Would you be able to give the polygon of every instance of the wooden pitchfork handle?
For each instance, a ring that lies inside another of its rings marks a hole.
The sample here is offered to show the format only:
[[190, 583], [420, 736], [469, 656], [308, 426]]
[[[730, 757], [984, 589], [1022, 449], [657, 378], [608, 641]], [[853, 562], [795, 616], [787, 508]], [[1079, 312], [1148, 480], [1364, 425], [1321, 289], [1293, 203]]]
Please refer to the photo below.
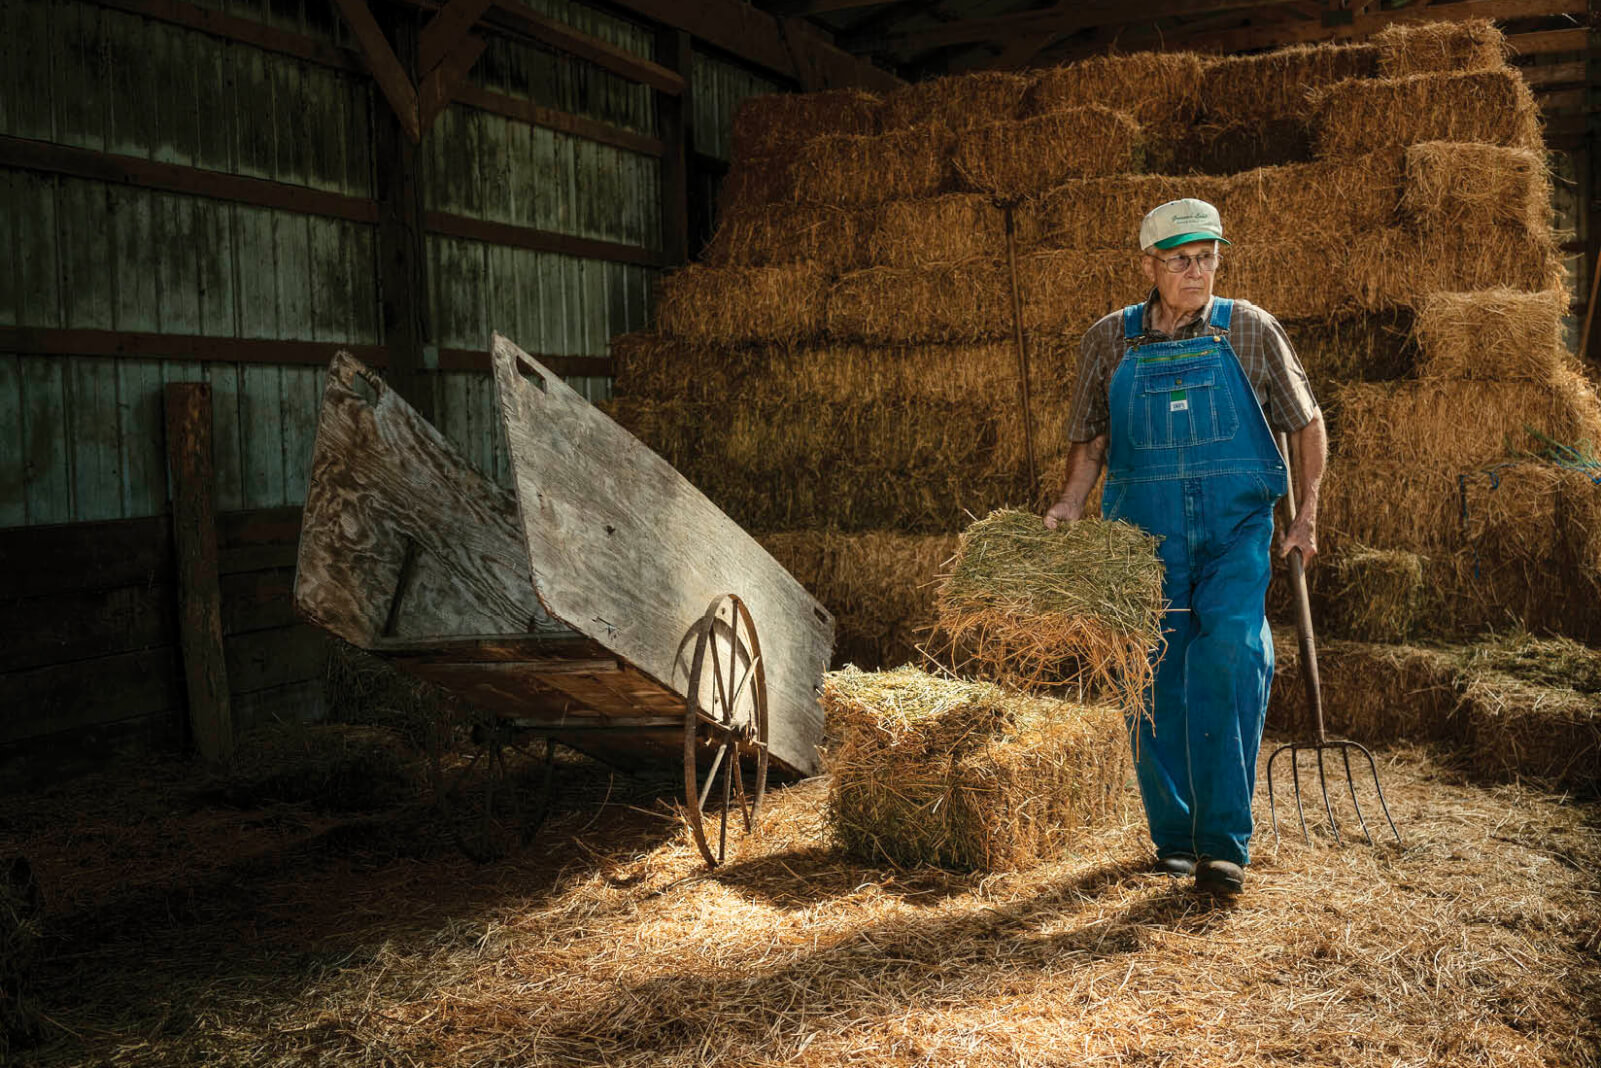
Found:
[[[1297, 547], [1289, 553], [1287, 561], [1296, 610], [1296, 621], [1300, 650], [1300, 664], [1308, 701], [1312, 711], [1315, 730], [1315, 742], [1320, 745], [1327, 740], [1325, 728], [1314, 634], [1302, 552]], [[1292, 459], [1287, 435], [1281, 432], [1276, 435], [1279, 448], [1286, 465], [1287, 492], [1284, 503], [1286, 534], [1296, 518], [1296, 501]]]

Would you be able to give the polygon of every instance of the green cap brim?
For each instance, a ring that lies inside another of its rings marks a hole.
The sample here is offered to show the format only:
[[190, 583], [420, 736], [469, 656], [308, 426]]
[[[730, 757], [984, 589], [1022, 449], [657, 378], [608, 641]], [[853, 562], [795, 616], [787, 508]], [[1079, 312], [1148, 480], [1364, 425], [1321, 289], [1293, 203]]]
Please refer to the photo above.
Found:
[[1193, 232], [1175, 236], [1156, 243], [1153, 247], [1163, 250], [1198, 241], [1216, 241], [1226, 246], [1232, 243], [1218, 235], [1199, 232]]

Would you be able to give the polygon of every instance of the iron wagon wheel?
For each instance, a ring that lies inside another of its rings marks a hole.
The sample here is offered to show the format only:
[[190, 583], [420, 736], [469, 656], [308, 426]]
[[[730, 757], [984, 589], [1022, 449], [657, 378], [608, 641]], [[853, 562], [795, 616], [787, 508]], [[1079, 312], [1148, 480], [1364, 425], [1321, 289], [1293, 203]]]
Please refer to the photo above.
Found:
[[[685, 798], [688, 821], [695, 840], [708, 865], [716, 868], [726, 858], [730, 836], [751, 833], [765, 792], [768, 767], [768, 712], [765, 670], [756, 629], [749, 610], [740, 597], [730, 594], [715, 599], [707, 611], [694, 651], [688, 683], [684, 741]], [[754, 773], [748, 790], [744, 776], [747, 761]]]
[[472, 726], [475, 753], [442, 797], [457, 847], [474, 862], [484, 864], [503, 858], [530, 841], [548, 816], [555, 773], [555, 742], [545, 737], [539, 772], [529, 781], [535, 759], [529, 751], [528, 738], [516, 729], [493, 721]]

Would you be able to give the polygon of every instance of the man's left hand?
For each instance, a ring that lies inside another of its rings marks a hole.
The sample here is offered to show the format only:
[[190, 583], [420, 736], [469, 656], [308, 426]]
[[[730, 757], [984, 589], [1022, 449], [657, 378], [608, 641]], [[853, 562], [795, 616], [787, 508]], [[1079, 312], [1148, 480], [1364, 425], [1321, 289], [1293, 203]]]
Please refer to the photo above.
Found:
[[1280, 557], [1287, 557], [1292, 549], [1300, 548], [1303, 566], [1310, 564], [1317, 554], [1317, 549], [1315, 524], [1306, 520], [1302, 517], [1297, 517], [1282, 537], [1280, 543]]

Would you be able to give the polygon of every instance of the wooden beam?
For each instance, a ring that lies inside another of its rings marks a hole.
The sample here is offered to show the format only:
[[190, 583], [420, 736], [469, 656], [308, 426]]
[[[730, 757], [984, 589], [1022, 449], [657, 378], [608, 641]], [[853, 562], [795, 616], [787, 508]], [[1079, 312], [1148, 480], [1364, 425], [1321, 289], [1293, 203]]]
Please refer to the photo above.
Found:
[[1583, 84], [1588, 76], [1588, 64], [1582, 60], [1568, 63], [1521, 67], [1526, 82], [1533, 87], [1560, 85]]
[[371, 200], [283, 183], [55, 144], [46, 142], [0, 135], [0, 159], [8, 166], [149, 189], [207, 197], [215, 199], [373, 224], [378, 220], [378, 206]]
[[686, 80], [676, 72], [594, 36], [581, 32], [566, 24], [539, 14], [517, 0], [496, 0], [493, 12], [488, 21], [495, 25], [516, 30], [569, 54], [588, 61], [627, 79], [676, 96], [685, 90]]
[[1585, 109], [1588, 104], [1588, 91], [1582, 88], [1553, 91], [1542, 91], [1537, 94], [1537, 99], [1542, 110], [1575, 109]]
[[653, 157], [661, 157], [667, 148], [661, 139], [581, 116], [544, 107], [527, 100], [468, 84], [458, 86], [452, 98], [454, 102], [520, 121]]
[[1586, 51], [1589, 47], [1589, 29], [1584, 27], [1508, 35], [1506, 41], [1518, 57], [1553, 53]]
[[[657, 125], [667, 149], [662, 158], [659, 183], [661, 202], [661, 245], [665, 262], [674, 265], [687, 263], [690, 255], [689, 191], [689, 120], [693, 113], [692, 104], [687, 90], [683, 96], [658, 95], [656, 99]], [[656, 51], [666, 64], [686, 77], [686, 84], [692, 68], [692, 54], [690, 36], [682, 30], [664, 28], [657, 31]]]
[[169, 383], [165, 388], [168, 462], [171, 470], [174, 543], [178, 576], [179, 631], [190, 725], [194, 742], [202, 757], [211, 763], [227, 762], [233, 749], [230, 695], [222, 631], [217, 536], [215, 517], [210, 386], [206, 383]]
[[96, 0], [97, 5], [200, 31], [222, 39], [238, 42], [268, 51], [292, 56], [327, 67], [361, 74], [366, 70], [358, 53], [307, 36], [273, 27], [252, 19], [242, 18], [177, 0]]
[[98, 357], [119, 357], [295, 366], [325, 366], [338, 350], [349, 351], [367, 364], [382, 367], [387, 363], [384, 346], [313, 341], [247, 339], [231, 337], [186, 335], [64, 328], [0, 327], [0, 351], [14, 354]]
[[420, 141], [421, 131], [417, 95], [409, 74], [380, 28], [364, 0], [333, 0], [358, 40], [369, 70], [406, 134], [414, 144]]
[[885, 0], [764, 0], [756, 6], [778, 18], [804, 17], [837, 11], [850, 10], [882, 4]]
[[665, 265], [665, 256], [660, 252], [639, 246], [582, 237], [440, 212], [429, 211], [423, 216], [423, 228], [428, 232], [498, 245], [571, 255], [576, 257], [657, 267]]
[[418, 39], [418, 70], [425, 74], [432, 71], [446, 59], [492, 4], [493, 0], [449, 0], [420, 31]]
[[450, 103], [453, 97], [466, 82], [470, 69], [487, 47], [487, 43], [482, 37], [467, 33], [457, 41], [452, 51], [423, 78], [418, 94], [419, 120], [422, 131], [429, 130], [437, 117]]
[[[611, 356], [545, 355], [534, 357], [557, 374], [566, 377], [612, 377], [615, 373], [615, 363]], [[493, 369], [488, 350], [460, 349], [450, 348], [438, 350], [438, 369], [442, 371], [459, 371], [488, 372]]]
[[692, 4], [682, 0], [613, 0], [614, 5], [657, 23], [689, 32], [693, 37], [797, 83], [806, 91], [854, 86], [884, 92], [904, 84], [900, 79], [837, 47], [824, 31], [804, 20], [779, 20], [741, 0], [698, 0]]

